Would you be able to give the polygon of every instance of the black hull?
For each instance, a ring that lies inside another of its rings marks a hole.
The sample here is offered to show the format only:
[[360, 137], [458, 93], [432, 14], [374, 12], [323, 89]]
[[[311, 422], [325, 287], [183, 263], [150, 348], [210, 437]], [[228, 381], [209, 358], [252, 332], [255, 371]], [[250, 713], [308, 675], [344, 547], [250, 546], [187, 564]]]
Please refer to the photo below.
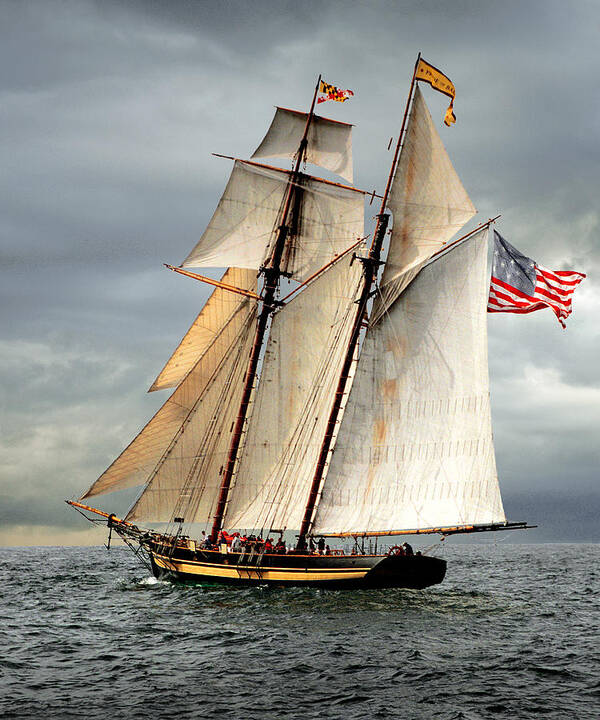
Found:
[[446, 561], [431, 556], [367, 555], [345, 556], [334, 555], [330, 556], [288, 554], [284, 555], [265, 555], [261, 558], [235, 553], [221, 553], [217, 551], [193, 551], [178, 547], [175, 553], [162, 552], [160, 548], [147, 548], [151, 560], [153, 573], [158, 578], [180, 583], [195, 584], [221, 584], [243, 586], [300, 586], [330, 588], [406, 588], [421, 589], [443, 582], [446, 570]]

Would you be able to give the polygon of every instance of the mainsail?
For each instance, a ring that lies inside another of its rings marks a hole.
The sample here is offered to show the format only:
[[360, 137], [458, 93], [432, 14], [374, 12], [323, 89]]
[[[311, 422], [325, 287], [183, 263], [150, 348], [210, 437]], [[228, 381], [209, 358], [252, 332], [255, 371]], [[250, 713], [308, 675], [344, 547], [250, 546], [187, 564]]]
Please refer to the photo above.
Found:
[[347, 255], [322, 274], [275, 315], [266, 349], [260, 383], [249, 424], [248, 434], [224, 522], [228, 528], [299, 527], [316, 461], [353, 322], [361, 275], [360, 266]]
[[[318, 116], [313, 114], [308, 133], [305, 161], [327, 169], [341, 176], [351, 183], [353, 182], [352, 152], [352, 125]], [[275, 115], [264, 139], [252, 156], [253, 159], [280, 158], [293, 159], [298, 151], [308, 117], [307, 113], [277, 107]]]
[[486, 296], [489, 284], [486, 272], [487, 246], [486, 229], [429, 263], [375, 325], [371, 326], [367, 332], [313, 528], [315, 533], [356, 533], [504, 522], [505, 518], [499, 493], [492, 440], [487, 365]]
[[381, 281], [381, 298], [374, 309], [373, 316], [374, 321], [395, 300], [415, 276], [424, 263], [477, 213], [455, 170], [436, 129], [421, 92], [417, 85], [400, 159], [394, 175], [388, 205], [393, 214], [393, 227], [386, 265]]
[[[290, 176], [288, 171], [236, 160], [227, 187], [207, 228], [199, 241], [183, 263], [185, 267], [216, 267], [233, 266], [259, 270], [267, 261], [272, 251], [280, 221], [280, 215]], [[293, 202], [288, 223], [290, 229], [280, 270], [302, 282], [350, 246], [352, 240], [363, 233], [364, 193], [348, 186], [343, 186], [300, 174], [294, 184]]]

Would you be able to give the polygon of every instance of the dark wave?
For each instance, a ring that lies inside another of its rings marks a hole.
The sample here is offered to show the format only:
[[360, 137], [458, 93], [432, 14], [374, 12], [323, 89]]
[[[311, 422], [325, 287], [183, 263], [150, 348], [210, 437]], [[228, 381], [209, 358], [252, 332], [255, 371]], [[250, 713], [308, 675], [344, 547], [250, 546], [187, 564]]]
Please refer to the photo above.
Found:
[[449, 571], [444, 584], [424, 591], [392, 590], [330, 591], [307, 589], [238, 588], [177, 586], [154, 581], [126, 550], [95, 548], [0, 548], [0, 590], [2, 597], [0, 672], [0, 717], [45, 720], [76, 718], [190, 718], [217, 717], [227, 720], [267, 720], [396, 718], [442, 720], [598, 718], [600, 659], [598, 629], [600, 545], [466, 545], [445, 547]]

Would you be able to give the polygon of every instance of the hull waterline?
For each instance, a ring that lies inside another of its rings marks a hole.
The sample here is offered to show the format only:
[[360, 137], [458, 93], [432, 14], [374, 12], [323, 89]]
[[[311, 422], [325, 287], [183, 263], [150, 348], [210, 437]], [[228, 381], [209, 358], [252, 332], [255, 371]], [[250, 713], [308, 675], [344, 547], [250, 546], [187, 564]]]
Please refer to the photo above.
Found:
[[446, 560], [428, 556], [369, 555], [329, 556], [288, 554], [255, 556], [237, 553], [223, 553], [216, 551], [182, 551], [172, 554], [149, 548], [153, 573], [157, 578], [176, 582], [192, 584], [220, 584], [244, 586], [260, 585], [321, 587], [326, 588], [383, 588], [392, 587], [421, 589], [443, 582], [446, 570]]

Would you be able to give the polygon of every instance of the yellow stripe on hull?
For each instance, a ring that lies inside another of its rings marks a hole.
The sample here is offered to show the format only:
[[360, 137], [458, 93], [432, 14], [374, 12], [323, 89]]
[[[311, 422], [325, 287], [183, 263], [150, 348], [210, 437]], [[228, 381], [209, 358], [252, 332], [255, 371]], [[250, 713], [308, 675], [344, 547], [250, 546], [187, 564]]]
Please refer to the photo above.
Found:
[[365, 577], [370, 568], [348, 568], [320, 570], [309, 570], [300, 568], [294, 571], [281, 568], [269, 568], [259, 569], [249, 566], [230, 566], [215, 564], [196, 563], [167, 559], [154, 555], [154, 561], [158, 567], [171, 571], [194, 575], [235, 579], [253, 579], [265, 581], [316, 581], [361, 579]]

